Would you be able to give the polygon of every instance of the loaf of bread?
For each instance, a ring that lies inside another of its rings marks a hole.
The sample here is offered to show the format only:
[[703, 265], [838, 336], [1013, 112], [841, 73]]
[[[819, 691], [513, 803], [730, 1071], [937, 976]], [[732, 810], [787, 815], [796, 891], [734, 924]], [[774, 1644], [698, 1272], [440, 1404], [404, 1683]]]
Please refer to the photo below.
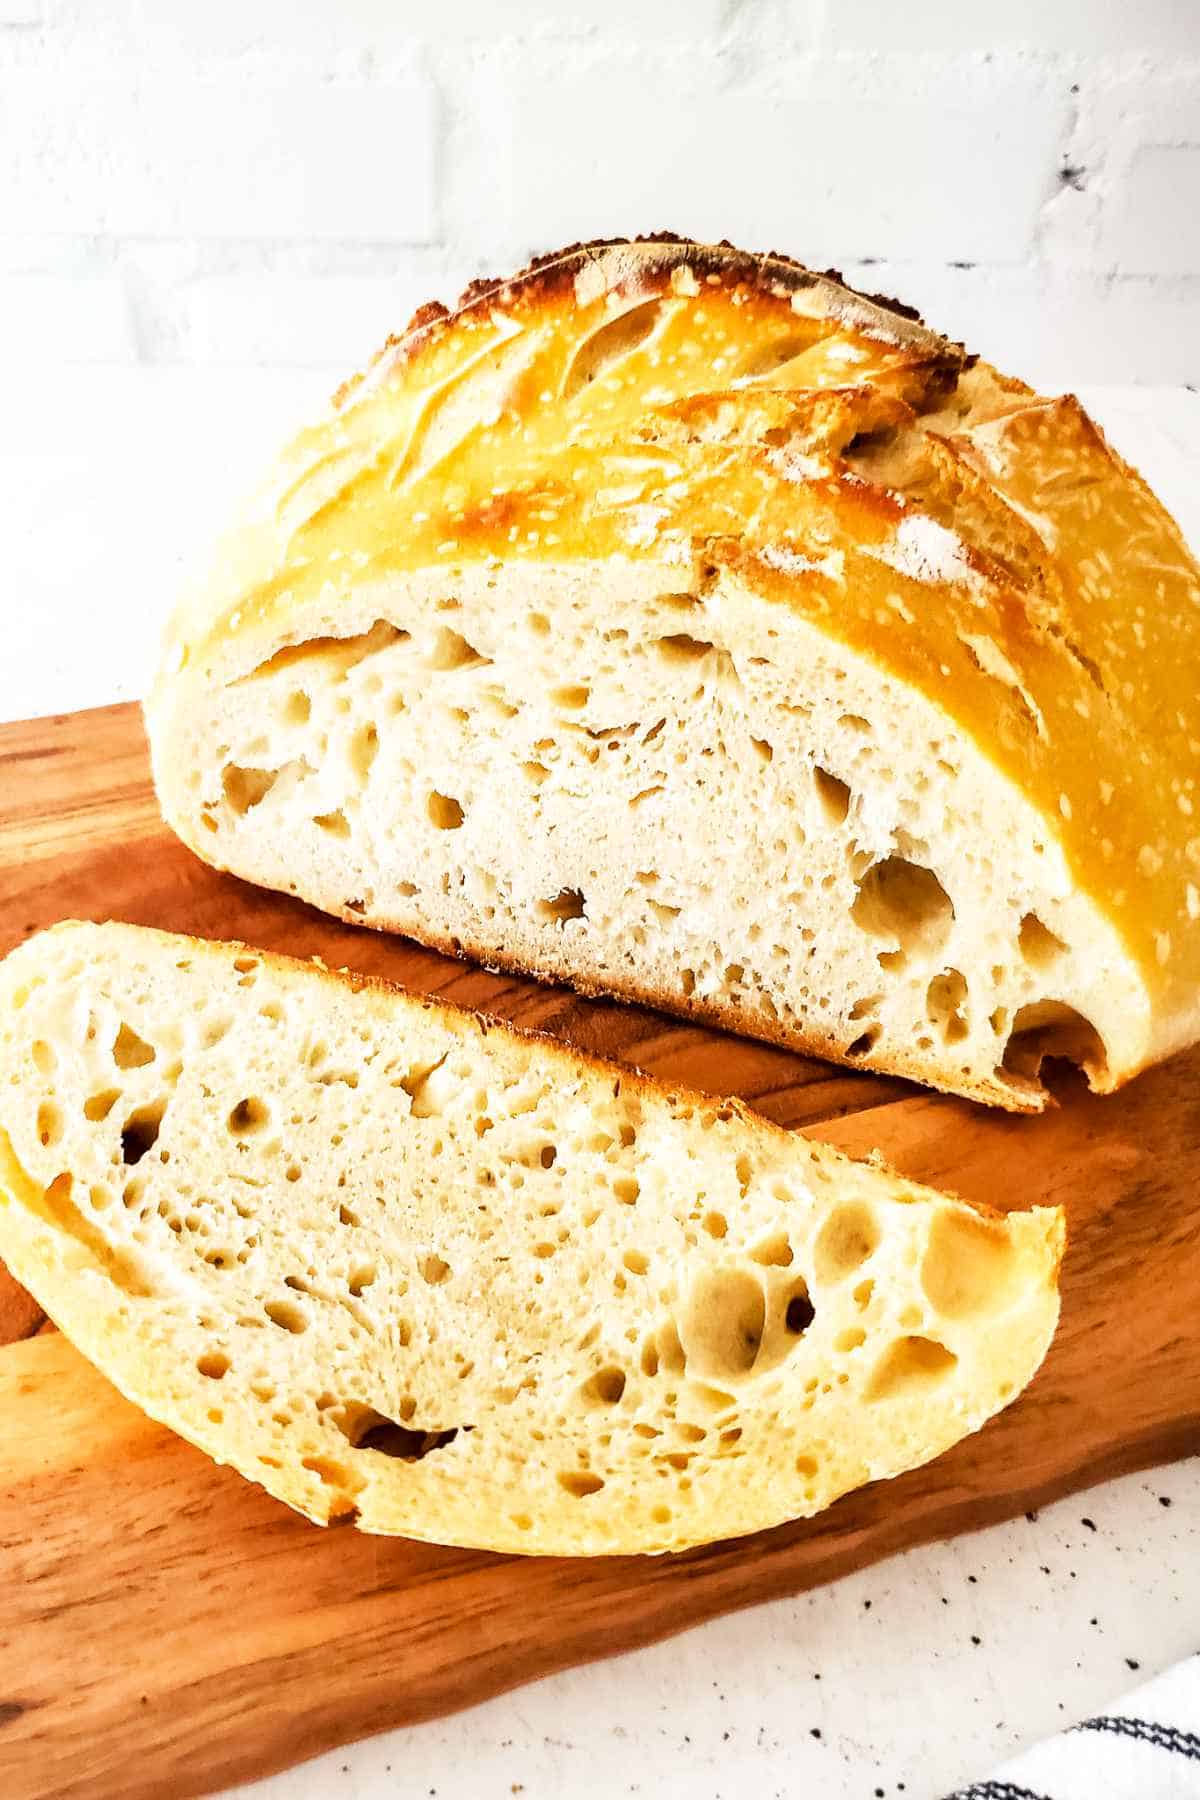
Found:
[[133, 1402], [315, 1521], [509, 1551], [580, 1554], [675, 1549], [813, 1513], [856, 1485], [924, 1463], [983, 1423], [1031, 1380], [1055, 1331], [1062, 1220], [1057, 1209], [994, 1218], [779, 1129], [740, 1108], [671, 1089], [444, 1005], [276, 956], [127, 926], [64, 925], [31, 940], [0, 965], [0, 1255], [75, 1343]]
[[820, 1055], [904, 1075], [1016, 1110], [1043, 1106], [1042, 1058], [1069, 1057], [1105, 1092], [1200, 1034], [1200, 583], [1175, 525], [1072, 399], [1043, 399], [905, 316], [781, 258], [666, 240], [578, 247], [418, 317], [292, 446], [170, 630], [167, 658], [147, 713], [164, 816], [213, 865], [303, 897], [331, 912], [498, 965], [653, 1004]]

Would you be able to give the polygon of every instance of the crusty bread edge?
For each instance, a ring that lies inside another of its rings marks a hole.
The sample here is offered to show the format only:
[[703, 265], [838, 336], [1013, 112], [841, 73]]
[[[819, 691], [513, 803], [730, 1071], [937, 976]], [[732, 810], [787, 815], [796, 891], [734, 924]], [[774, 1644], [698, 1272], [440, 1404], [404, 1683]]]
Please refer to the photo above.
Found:
[[[508, 1019], [391, 981], [388, 976], [371, 976], [348, 967], [332, 968], [320, 957], [291, 956], [283, 950], [265, 950], [240, 938], [199, 938], [190, 932], [162, 931], [155, 925], [133, 925], [123, 920], [105, 920], [123, 931], [145, 932], [170, 943], [181, 943], [203, 955], [220, 959], [225, 951], [248, 955], [286, 974], [314, 974], [357, 993], [365, 990], [398, 997], [426, 1012], [437, 1013], [450, 1030], [487, 1037], [490, 1031], [500, 1031], [541, 1051], [560, 1067], [581, 1067], [640, 1093], [682, 1103], [704, 1118], [725, 1121], [734, 1116], [778, 1142], [794, 1145], [798, 1137], [820, 1161], [843, 1163], [882, 1162], [882, 1157], [854, 1157], [799, 1130], [777, 1124], [733, 1094], [712, 1094], [685, 1082], [667, 1082], [630, 1062], [623, 1062], [571, 1044], [539, 1026], [523, 1026]], [[984, 1219], [1005, 1219], [1005, 1212], [950, 1191], [913, 1180], [910, 1186], [971, 1208]], [[56, 932], [95, 931], [95, 920], [59, 920], [9, 952], [14, 957], [31, 944]], [[612, 1000], [612, 989], [599, 985], [595, 995]], [[444, 953], [463, 961], [470, 959], [449, 947]], [[545, 985], [558, 985], [556, 977], [537, 975]], [[525, 965], [513, 965], [512, 973], [527, 977]], [[848, 1064], [843, 1056], [839, 1061], [860, 1071], [862, 1064]], [[389, 925], [376, 925], [376, 931], [393, 931]], [[430, 947], [441, 950], [444, 946], [430, 938]], [[897, 1179], [910, 1179], [891, 1170]]]
[[[109, 928], [148, 936], [220, 962], [242, 951], [287, 977], [321, 978], [350, 990], [400, 998], [436, 1015], [451, 1031], [483, 1038], [495, 1030], [529, 1046], [573, 1075], [586, 1071], [658, 1100], [684, 1104], [702, 1119], [738, 1124], [793, 1151], [798, 1140], [816, 1163], [833, 1167], [867, 1161], [910, 1189], [911, 1200], [950, 1201], [986, 1221], [999, 1222], [1009, 1216], [995, 1208], [900, 1176], [877, 1156], [857, 1160], [832, 1146], [777, 1125], [736, 1098], [719, 1098], [683, 1084], [665, 1083], [631, 1066], [569, 1046], [543, 1030], [525, 1028], [435, 996], [416, 992], [384, 977], [331, 968], [318, 957], [307, 960], [259, 948], [236, 939], [211, 939], [125, 923], [66, 920], [27, 940], [3, 960], [21, 956], [43, 936]], [[104, 1378], [149, 1417], [197, 1447], [219, 1465], [232, 1466], [246, 1480], [264, 1487], [227, 1431], [183, 1429], [170, 1380], [159, 1384], [101, 1371]], [[1038, 1372], [1054, 1338], [1061, 1311], [1059, 1275], [1066, 1246], [1066, 1220], [1062, 1207], [1015, 1208], [1015, 1218], [1041, 1239], [1047, 1257], [1042, 1277], [1050, 1316], [1045, 1324], [1044, 1342], [1024, 1385]], [[76, 1316], [90, 1312], [85, 1290], [62, 1275], [52, 1254], [38, 1271], [22, 1257], [17, 1272], [37, 1281], [39, 1302], [70, 1339]], [[21, 1210], [39, 1214], [16, 1191], [21, 1183], [40, 1194], [38, 1183], [25, 1171], [4, 1133], [0, 1131], [0, 1205], [6, 1185]], [[314, 1523], [322, 1526], [355, 1521], [314, 1512], [300, 1488], [282, 1480], [266, 1491]], [[684, 1543], [598, 1546], [586, 1554], [681, 1553], [710, 1540], [699, 1538]], [[480, 1547], [478, 1538], [455, 1538], [406, 1526], [404, 1535], [430, 1542]], [[514, 1543], [493, 1547], [537, 1555], [566, 1555], [561, 1547]], [[772, 1527], [761, 1522], [735, 1528], [734, 1537]], [[1009, 1403], [1001, 1401], [971, 1429], [975, 1431]], [[45, 1244], [52, 1249], [58, 1242], [53, 1228]], [[112, 1335], [107, 1329], [99, 1334], [101, 1344]]]
[[961, 343], [945, 338], [927, 325], [917, 309], [893, 297], [863, 292], [848, 284], [838, 269], [815, 270], [783, 253], [772, 250], [760, 253], [744, 251], [725, 239], [710, 244], [665, 230], [633, 237], [586, 240], [535, 257], [509, 277], [479, 277], [467, 284], [452, 307], [433, 300], [420, 306], [400, 333], [389, 336], [363, 371], [349, 378], [333, 395], [334, 408], [342, 408], [385, 364], [390, 371], [411, 361], [462, 316], [519, 298], [553, 300], [569, 289], [573, 295], [577, 276], [591, 263], [603, 274], [606, 253], [616, 263], [622, 250], [641, 260], [641, 276], [661, 275], [685, 263], [701, 274], [726, 273], [766, 293], [781, 288], [794, 293], [813, 288], [828, 290], [836, 308], [852, 310], [857, 326], [880, 337], [938, 355], [954, 373], [974, 361]]
[[[996, 1109], [1023, 1115], [1038, 1114], [1058, 1104], [1050, 1091], [1030, 1083], [1021, 1087], [967, 1080], [949, 1060], [934, 1066], [928, 1056], [907, 1058], [890, 1052], [886, 1065], [868, 1055], [851, 1059], [833, 1036], [790, 1029], [783, 1022], [711, 998], [688, 996], [668, 987], [652, 988], [617, 973], [605, 981], [506, 955], [502, 950], [424, 927], [416, 929], [410, 919], [401, 922], [382, 917], [369, 918], [333, 901], [313, 902], [320, 910], [352, 926], [403, 937], [464, 963], [566, 989], [588, 998], [646, 1007], [687, 1022], [716, 1029], [736, 1037], [882, 1078], [908, 1081], [925, 1090], [932, 1088], [951, 1097], [978, 1101]], [[1119, 1083], [1092, 1087], [1093, 1092], [1112, 1092]], [[1140, 1070], [1122, 1071], [1121, 1085]], [[526, 1028], [509, 1024], [508, 1029], [524, 1032]], [[238, 872], [238, 879], [253, 879]]]

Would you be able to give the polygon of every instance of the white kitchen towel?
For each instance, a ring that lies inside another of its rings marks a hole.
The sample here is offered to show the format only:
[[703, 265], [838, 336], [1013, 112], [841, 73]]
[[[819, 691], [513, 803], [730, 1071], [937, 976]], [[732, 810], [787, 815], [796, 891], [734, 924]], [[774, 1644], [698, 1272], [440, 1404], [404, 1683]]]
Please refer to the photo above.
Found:
[[1197, 1654], [1123, 1696], [1108, 1709], [1004, 1762], [990, 1777], [958, 1790], [946, 1800], [1200, 1800], [1200, 1658]]

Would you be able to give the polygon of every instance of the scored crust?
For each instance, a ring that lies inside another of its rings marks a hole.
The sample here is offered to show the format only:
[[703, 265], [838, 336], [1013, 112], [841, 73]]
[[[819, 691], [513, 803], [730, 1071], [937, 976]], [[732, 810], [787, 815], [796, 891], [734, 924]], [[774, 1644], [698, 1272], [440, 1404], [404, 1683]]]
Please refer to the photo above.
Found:
[[[511, 277], [475, 277], [450, 308], [436, 300], [419, 306], [402, 332], [390, 336], [363, 372], [349, 379], [335, 392], [334, 405], [342, 406], [382, 363], [392, 367], [417, 355], [463, 315], [519, 300], [552, 305], [575, 301], [580, 272], [593, 268], [607, 293], [632, 283], [646, 288], [679, 265], [681, 251], [700, 277], [714, 272], [724, 282], [743, 282], [775, 298], [812, 289], [892, 339], [936, 354], [949, 374], [978, 360], [967, 356], [963, 346], [928, 329], [918, 309], [892, 297], [851, 288], [838, 269], [814, 270], [781, 252], [747, 253], [726, 240], [704, 246], [675, 233], [663, 231], [627, 239], [590, 240], [537, 256]], [[605, 267], [606, 252], [615, 266]]]
[[[637, 997], [786, 1045], [914, 1077], [1016, 1109], [1044, 1105], [1034, 1038], [1083, 1062], [1093, 1086], [1106, 1091], [1200, 1033], [1200, 840], [1192, 812], [1200, 771], [1200, 581], [1174, 524], [1072, 399], [1048, 400], [982, 364], [911, 317], [793, 261], [662, 236], [571, 247], [505, 280], [472, 283], [454, 311], [426, 307], [291, 449], [207, 584], [176, 616], [165, 669], [147, 706], [157, 783], [167, 819], [204, 858], [271, 886], [291, 887], [329, 910], [592, 990]], [[396, 904], [376, 881], [371, 904], [346, 908], [364, 883], [308, 846], [299, 807], [273, 860], [262, 847], [283, 789], [250, 819], [235, 817], [211, 783], [254, 757], [229, 743], [235, 684], [264, 680], [289, 646], [341, 642], [435, 604], [432, 586], [517, 621], [521, 583], [593, 581], [618, 622], [621, 589], [684, 589], [739, 611], [777, 606], [926, 718], [938, 717], [993, 811], [996, 858], [1033, 844], [1046, 863], [1048, 893], [1028, 881], [1026, 914], [1091, 967], [1023, 994], [994, 993], [990, 1013], [1025, 1020], [1020, 1072], [1007, 1067], [1006, 1024], [968, 1057], [945, 1053], [915, 1013], [907, 1044], [886, 1029], [863, 1050], [852, 1012], [873, 993], [864, 976], [833, 1021], [754, 1010], [718, 991], [687, 993], [672, 973], [610, 965], [485, 930], [475, 918]], [[199, 765], [205, 792], [186, 785]]]

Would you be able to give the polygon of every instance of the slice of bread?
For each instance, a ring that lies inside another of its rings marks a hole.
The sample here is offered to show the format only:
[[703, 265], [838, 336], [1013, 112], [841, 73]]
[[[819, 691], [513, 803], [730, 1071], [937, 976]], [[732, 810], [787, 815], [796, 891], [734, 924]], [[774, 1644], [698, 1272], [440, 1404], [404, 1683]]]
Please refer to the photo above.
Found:
[[740, 1107], [681, 1092], [429, 1000], [259, 952], [119, 925], [66, 925], [32, 939], [0, 965], [0, 1254], [68, 1335], [133, 1402], [315, 1521], [509, 1551], [579, 1554], [677, 1549], [811, 1514], [855, 1486], [923, 1463], [981, 1425], [1031, 1380], [1056, 1328], [1062, 1215], [1050, 1209], [996, 1218], [776, 1128]]
[[164, 816], [207, 861], [346, 917], [537, 975], [652, 1003], [822, 1055], [901, 1074], [1017, 1110], [1043, 1106], [1042, 1057], [1069, 1056], [1105, 1091], [1200, 1034], [1200, 581], [1175, 525], [1072, 399], [1043, 400], [903, 315], [784, 260], [679, 241], [581, 246], [445, 309], [427, 309], [287, 452], [207, 581], [177, 615], [147, 717]]

